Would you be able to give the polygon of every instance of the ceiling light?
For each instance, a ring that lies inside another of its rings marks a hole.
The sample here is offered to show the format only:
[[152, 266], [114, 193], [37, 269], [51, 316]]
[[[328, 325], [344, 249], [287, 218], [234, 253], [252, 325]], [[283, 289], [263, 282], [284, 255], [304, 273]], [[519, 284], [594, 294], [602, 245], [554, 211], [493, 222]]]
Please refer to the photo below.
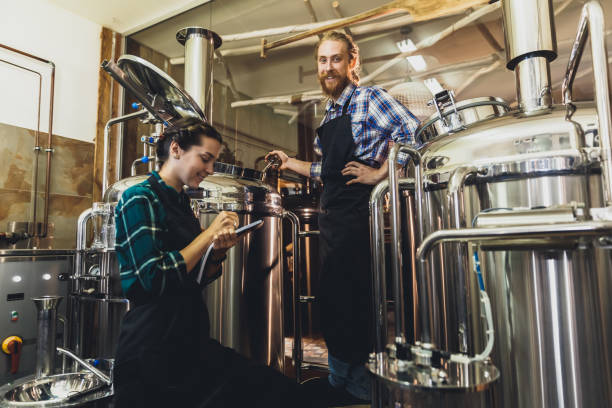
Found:
[[[414, 55], [406, 57], [406, 58], [415, 71], [420, 72], [418, 71], [423, 71], [428, 67], [422, 55]], [[418, 49], [417, 48], [413, 41], [409, 39], [408, 39], [397, 42], [396, 45], [402, 53], [406, 52], [415, 51]]]

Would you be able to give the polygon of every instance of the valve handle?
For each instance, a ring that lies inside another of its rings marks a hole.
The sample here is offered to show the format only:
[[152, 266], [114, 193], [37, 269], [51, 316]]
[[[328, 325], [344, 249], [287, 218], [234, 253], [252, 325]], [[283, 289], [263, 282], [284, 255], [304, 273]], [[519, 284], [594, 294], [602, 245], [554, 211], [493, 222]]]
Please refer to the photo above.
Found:
[[2, 345], [2, 350], [7, 354], [11, 355], [11, 367], [10, 374], [16, 374], [19, 368], [19, 365], [23, 341], [20, 337], [16, 336], [9, 336], [3, 340]]

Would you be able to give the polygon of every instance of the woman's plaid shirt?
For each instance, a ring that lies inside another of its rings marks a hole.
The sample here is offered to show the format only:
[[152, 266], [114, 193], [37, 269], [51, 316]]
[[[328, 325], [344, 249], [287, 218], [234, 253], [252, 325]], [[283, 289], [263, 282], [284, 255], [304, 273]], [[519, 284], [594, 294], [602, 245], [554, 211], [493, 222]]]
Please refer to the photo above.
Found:
[[[149, 181], [145, 181], [125, 190], [115, 210], [116, 236], [116, 250], [120, 271], [122, 288], [125, 293], [138, 279], [144, 290], [156, 294], [161, 294], [168, 285], [178, 284], [186, 274], [186, 264], [179, 251], [168, 251], [163, 246], [162, 233], [167, 230], [166, 219], [166, 212], [158, 196], [153, 190]], [[163, 188], [168, 190], [169, 196], [178, 203], [189, 198], [186, 193], [178, 191], [164, 183], [157, 172], [152, 173]]]

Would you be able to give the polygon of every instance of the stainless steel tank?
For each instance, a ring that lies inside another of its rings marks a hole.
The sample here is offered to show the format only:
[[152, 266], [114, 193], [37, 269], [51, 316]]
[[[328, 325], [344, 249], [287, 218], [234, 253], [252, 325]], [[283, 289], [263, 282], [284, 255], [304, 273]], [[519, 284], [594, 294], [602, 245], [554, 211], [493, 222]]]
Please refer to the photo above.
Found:
[[223, 272], [220, 278], [203, 290], [211, 321], [211, 336], [227, 346], [248, 357], [282, 371], [284, 366], [283, 293], [282, 207], [280, 195], [271, 187], [261, 182], [261, 173], [227, 164], [215, 163], [215, 173], [201, 182], [199, 190], [190, 192], [195, 213], [199, 215], [202, 227], [206, 228], [221, 210], [238, 212], [241, 226], [259, 219], [265, 221], [262, 227], [242, 238], [240, 242], [228, 252], [227, 260], [223, 264]]
[[[596, 401], [609, 400], [606, 389], [612, 367], [605, 357], [607, 322], [599, 317], [610, 313], [607, 297], [602, 298], [599, 289], [610, 288], [609, 267], [600, 261], [609, 257], [597, 253], [604, 251], [596, 241], [588, 240], [579, 243], [562, 237], [555, 240], [507, 240], [500, 236], [499, 241], [476, 244], [442, 244], [429, 256], [428, 263], [435, 276], [435, 285], [428, 289], [434, 298], [444, 299], [437, 314], [431, 316], [431, 342], [446, 350], [471, 353], [483, 347], [473, 254], [477, 249], [481, 254], [481, 267], [495, 318], [495, 347], [492, 360], [500, 367], [503, 401], [502, 406], [532, 406], [533, 401], [540, 401], [539, 406], [596, 406]], [[483, 225], [498, 226], [578, 221], [585, 218], [584, 210], [602, 205], [599, 165], [586, 155], [580, 129], [565, 120], [565, 108], [552, 108], [544, 117], [521, 117], [520, 112], [475, 126], [463, 133], [435, 140], [423, 153], [425, 187], [425, 236], [443, 229], [478, 227]], [[597, 120], [596, 111], [590, 106], [577, 111], [573, 119], [588, 131]], [[459, 197], [457, 203], [452, 202], [453, 197]], [[580, 384], [582, 377], [590, 380]], [[541, 211], [529, 217], [531, 211]], [[601, 374], [592, 376], [594, 370]]]
[[[612, 233], [610, 169], [610, 94], [601, 5], [593, 0], [584, 6], [577, 38], [569, 63], [564, 86], [564, 106], [551, 105], [548, 61], [556, 57], [550, 1], [505, 1], [503, 2], [509, 68], [516, 70], [519, 109], [495, 118], [466, 125], [463, 129], [435, 136], [414, 155], [423, 175], [414, 182], [422, 197], [420, 214], [414, 221], [421, 226], [421, 243], [415, 254], [418, 281], [417, 336], [421, 348], [440, 352], [442, 361], [449, 355], [473, 355], [481, 350], [491, 351], [490, 358], [501, 374], [491, 407], [575, 407], [612, 406], [612, 287], [610, 237]], [[588, 33], [593, 51], [596, 103], [578, 105], [571, 102], [571, 86]], [[393, 354], [400, 363], [407, 361], [407, 351], [379, 352], [374, 367], [381, 366], [382, 357]], [[533, 38], [525, 38], [525, 22], [535, 18]], [[377, 386], [390, 383], [383, 371], [376, 372]], [[399, 146], [392, 153], [388, 164], [393, 170]], [[483, 307], [483, 292], [489, 295], [490, 308]], [[492, 324], [481, 324], [482, 315], [490, 315]], [[392, 193], [398, 182], [391, 176]], [[396, 231], [400, 221], [394, 220]]]

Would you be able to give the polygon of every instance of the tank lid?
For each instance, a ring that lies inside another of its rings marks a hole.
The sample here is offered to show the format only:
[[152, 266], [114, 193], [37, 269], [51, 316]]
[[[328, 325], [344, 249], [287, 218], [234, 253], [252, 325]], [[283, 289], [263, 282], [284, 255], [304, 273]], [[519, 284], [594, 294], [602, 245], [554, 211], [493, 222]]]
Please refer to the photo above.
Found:
[[[557, 106], [546, 115], [534, 117], [524, 116], [519, 112], [480, 122], [463, 131], [439, 137], [421, 149], [425, 179], [429, 188], [443, 187], [456, 169], [467, 165], [476, 167], [483, 172], [469, 182], [499, 179], [518, 178], [564, 174], [577, 174], [583, 172], [585, 168], [595, 165], [594, 159], [585, 156], [582, 150], [583, 136], [574, 123], [565, 120], [565, 107]], [[575, 119], [587, 132], [596, 122], [596, 112], [592, 107], [578, 110]]]
[[133, 93], [136, 98], [154, 117], [168, 125], [173, 123], [182, 118], [189, 117], [195, 117], [206, 121], [204, 113], [190, 95], [173, 79], [163, 71], [148, 61], [132, 55], [123, 55], [114, 63], [105, 61], [102, 66], [107, 72], [125, 88]]
[[261, 181], [262, 172], [225, 163], [216, 162], [214, 167], [215, 173], [202, 181], [198, 189], [193, 189], [188, 191], [189, 196], [196, 201], [199, 211], [233, 211], [251, 213], [262, 213], [272, 215], [281, 215], [283, 207], [280, 194], [272, 187]]
[[[254, 212], [275, 215], [282, 215], [282, 206], [280, 194], [273, 188], [260, 180], [261, 172], [224, 163], [215, 163], [214, 174], [205, 178], [200, 184], [199, 188], [185, 190], [193, 202], [193, 207], [203, 211], [223, 211]], [[123, 192], [129, 188], [146, 180], [149, 175], [141, 175], [120, 180], [107, 189], [104, 196], [104, 202], [118, 202]]]

